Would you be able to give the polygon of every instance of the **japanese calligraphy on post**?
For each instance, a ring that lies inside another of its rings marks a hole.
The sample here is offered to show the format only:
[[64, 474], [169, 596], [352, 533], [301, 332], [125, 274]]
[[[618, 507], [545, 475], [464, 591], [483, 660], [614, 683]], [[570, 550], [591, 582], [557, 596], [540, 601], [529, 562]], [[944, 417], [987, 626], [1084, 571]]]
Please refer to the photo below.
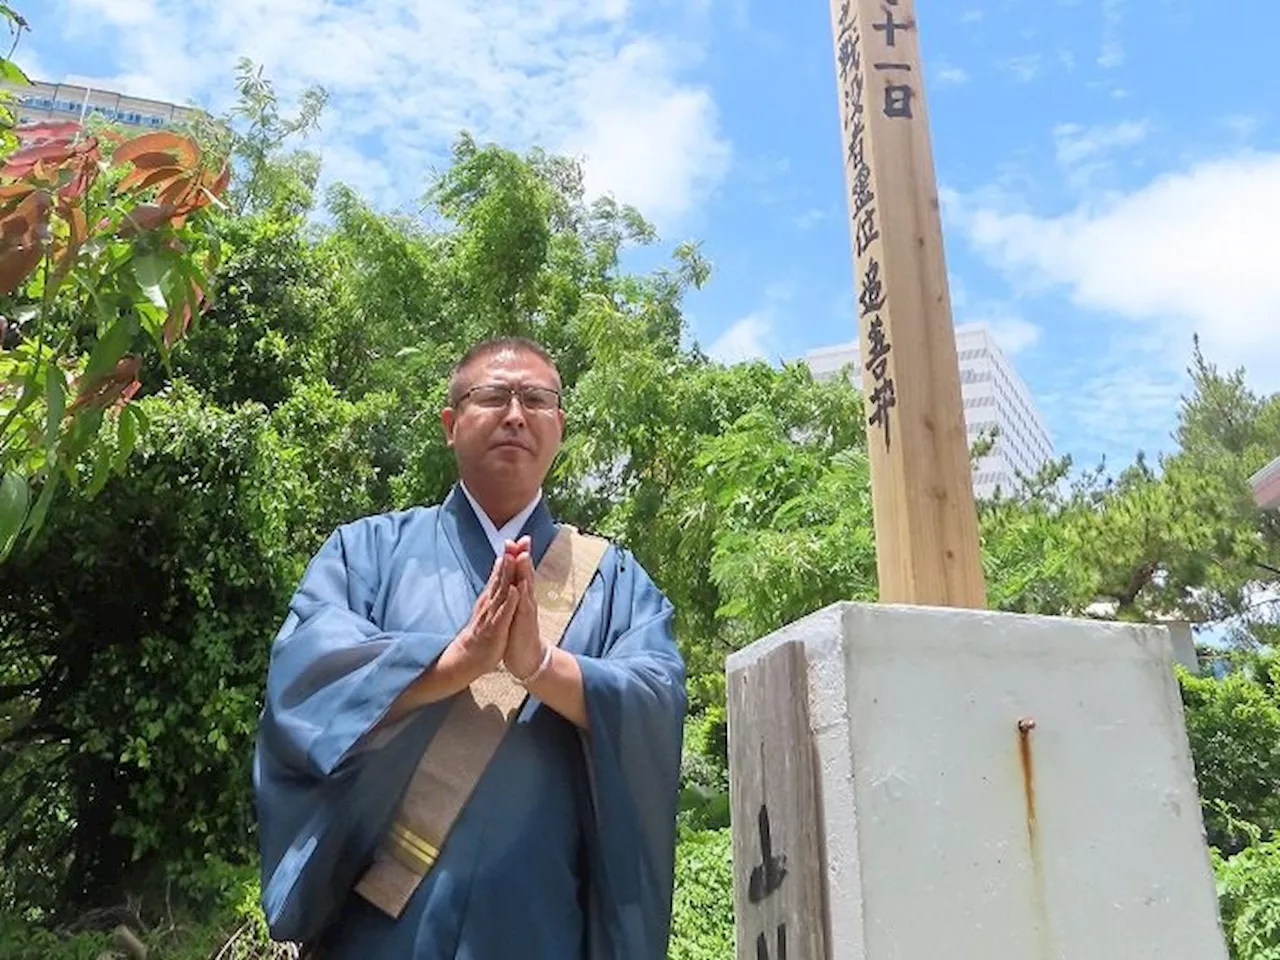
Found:
[[[914, 20], [902, 13], [903, 0], [879, 0], [883, 18], [872, 22], [872, 35], [864, 39], [855, 0], [837, 0], [836, 51], [841, 94], [854, 248], [859, 290], [859, 325], [863, 332], [862, 351], [868, 429], [878, 431], [887, 450], [893, 445], [892, 419], [898, 401], [892, 362], [893, 347], [881, 314], [887, 303], [881, 275], [883, 255], [872, 167], [867, 145], [868, 91], [870, 87], [872, 109], [882, 110], [885, 118], [911, 121], [916, 92], [912, 82], [913, 66], [908, 58], [892, 58], [902, 32], [915, 30]], [[869, 82], [866, 66], [872, 66]]]
[[860, 336], [860, 377], [871, 463], [881, 600], [981, 607], [984, 603], [968, 449], [919, 50], [919, 34], [914, 0], [830, 0], [846, 192], [857, 294], [854, 304]]

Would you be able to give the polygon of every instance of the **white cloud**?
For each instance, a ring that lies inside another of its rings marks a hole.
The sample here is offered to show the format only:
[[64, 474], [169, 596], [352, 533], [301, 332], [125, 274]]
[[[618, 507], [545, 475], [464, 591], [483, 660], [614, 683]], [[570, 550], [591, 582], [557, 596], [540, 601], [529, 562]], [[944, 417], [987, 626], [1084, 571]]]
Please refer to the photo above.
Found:
[[569, 137], [565, 147], [588, 158], [586, 184], [591, 193], [612, 192], [660, 223], [677, 219], [718, 184], [729, 167], [730, 153], [728, 143], [707, 133], [716, 129], [717, 110], [708, 90], [676, 85], [661, 48], [648, 40], [626, 46], [614, 62], [597, 71], [583, 89], [581, 131]]
[[767, 344], [773, 333], [773, 320], [767, 312], [756, 312], [740, 319], [719, 336], [707, 350], [709, 356], [723, 364], [732, 364], [752, 360], [762, 359], [768, 356]]
[[641, 33], [632, 25], [628, 0], [352, 0], [342, 3], [301, 0], [221, 0], [215, 5], [183, 0], [61, 0], [65, 15], [56, 19], [65, 35], [48, 41], [73, 43], [89, 38], [116, 52], [114, 86], [127, 92], [182, 102], [191, 96], [221, 110], [233, 95], [232, 69], [241, 54], [261, 64], [286, 99], [310, 84], [323, 84], [332, 95], [319, 146], [345, 170], [359, 169], [350, 152], [357, 151], [367, 173], [404, 203], [420, 195], [428, 162], [443, 163], [452, 139], [465, 127], [481, 139], [520, 149], [534, 144], [584, 157], [588, 189], [611, 192], [667, 227], [692, 211], [724, 177], [731, 155], [710, 90], [685, 78], [701, 52], [674, 39]]
[[1057, 162], [1064, 168], [1076, 167], [1114, 150], [1130, 147], [1142, 142], [1149, 134], [1149, 124], [1144, 121], [1126, 121], [1110, 125], [1101, 125], [1087, 128], [1078, 124], [1060, 123], [1054, 130]]
[[1124, 0], [1102, 0], [1102, 12], [1104, 25], [1102, 46], [1097, 65], [1105, 69], [1115, 69], [1125, 62], [1125, 51], [1120, 38], [1120, 29]]
[[29, 35], [23, 38], [13, 56], [13, 60], [26, 74], [33, 81], [46, 80], [47, 74], [43, 60], [30, 42]]
[[1280, 154], [1252, 154], [1200, 164], [1183, 172], [1165, 175], [1137, 190], [1057, 216], [1041, 216], [948, 197], [959, 224], [974, 246], [1024, 290], [1065, 288], [1076, 306], [1151, 325], [1177, 365], [1184, 365], [1192, 334], [1198, 332], [1209, 356], [1224, 365], [1243, 365], [1259, 389], [1280, 388], [1280, 270], [1276, 270], [1274, 232], [1280, 217]]
[[1036, 397], [1051, 421], [1059, 425], [1059, 432], [1069, 437], [1068, 446], [1057, 449], [1057, 454], [1071, 453], [1078, 467], [1089, 468], [1105, 456], [1113, 473], [1128, 464], [1140, 449], [1152, 456], [1172, 447], [1170, 433], [1186, 383], [1180, 372], [1165, 365], [1162, 358], [1130, 346], [1126, 349], [1099, 350], [1099, 356], [1080, 358], [1079, 362], [1065, 365], [1054, 389], [1043, 391]]
[[814, 207], [792, 218], [792, 222], [796, 229], [802, 232], [807, 232], [832, 216], [832, 212], [828, 209]]
[[998, 67], [1009, 74], [1017, 83], [1029, 83], [1033, 81], [1040, 75], [1043, 64], [1043, 56], [1037, 52], [1003, 59], [997, 63]]
[[1072, 123], [1063, 123], [1054, 128], [1056, 162], [1071, 185], [1082, 192], [1099, 188], [1114, 171], [1115, 155], [1143, 143], [1150, 133], [1150, 125], [1145, 121], [1123, 121], [1110, 125], [1084, 126]]
[[796, 292], [794, 283], [786, 279], [770, 282], [764, 286], [761, 306], [729, 326], [712, 344], [707, 350], [708, 355], [719, 362], [730, 364], [751, 360], [777, 358], [776, 330], [778, 326], [777, 315], [788, 308]]
[[934, 72], [934, 77], [940, 86], [956, 86], [966, 84], [970, 79], [969, 73], [962, 68], [947, 64], [941, 64]]
[[988, 316], [984, 315], [967, 321], [980, 323], [986, 326], [1002, 350], [1009, 355], [1015, 355], [1025, 351], [1040, 341], [1043, 332], [1038, 326], [1016, 315], [1007, 315], [996, 314]]
[[1262, 124], [1262, 118], [1256, 115], [1239, 113], [1241, 114], [1233, 114], [1223, 118], [1222, 123], [1233, 135], [1242, 140], [1247, 140], [1254, 136]]

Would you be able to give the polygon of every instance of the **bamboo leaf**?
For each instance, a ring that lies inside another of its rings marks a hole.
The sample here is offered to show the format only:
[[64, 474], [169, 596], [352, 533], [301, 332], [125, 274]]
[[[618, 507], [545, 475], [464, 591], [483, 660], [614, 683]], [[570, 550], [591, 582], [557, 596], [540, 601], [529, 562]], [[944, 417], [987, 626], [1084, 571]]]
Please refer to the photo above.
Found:
[[61, 423], [65, 410], [66, 393], [65, 382], [62, 372], [55, 364], [51, 363], [46, 370], [46, 397], [47, 411], [46, 444], [50, 461], [54, 459], [56, 446], [59, 438]]
[[30, 86], [31, 82], [29, 78], [17, 64], [10, 60], [4, 59], [0, 59], [0, 78], [9, 83], [22, 86]]
[[134, 416], [132, 406], [125, 406], [121, 412], [118, 424], [118, 444], [114, 464], [114, 470], [118, 473], [123, 470], [135, 448], [138, 434], [138, 423]]
[[56, 492], [60, 485], [60, 480], [58, 472], [51, 468], [48, 472], [43, 484], [43, 488], [34, 508], [31, 513], [27, 523], [27, 530], [26, 543], [29, 547], [43, 527]]
[[104, 487], [110, 477], [113, 458], [109, 448], [104, 443], [97, 448], [90, 482], [85, 492], [89, 498], [95, 497]]
[[157, 307], [167, 310], [168, 306], [162, 287], [163, 282], [168, 272], [168, 267], [157, 254], [146, 254], [133, 259], [134, 274], [148, 300]]
[[9, 471], [0, 482], [0, 560], [8, 556], [28, 516], [29, 500], [30, 495], [27, 479], [18, 472]]

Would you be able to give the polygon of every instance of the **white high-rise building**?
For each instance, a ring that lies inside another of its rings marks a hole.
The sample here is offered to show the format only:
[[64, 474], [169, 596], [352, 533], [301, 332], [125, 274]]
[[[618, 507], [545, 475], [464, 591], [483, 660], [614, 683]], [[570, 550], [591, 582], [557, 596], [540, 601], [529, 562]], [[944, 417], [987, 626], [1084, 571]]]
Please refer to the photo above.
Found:
[[[1052, 441], [1025, 383], [1008, 360], [985, 324], [970, 324], [955, 327], [968, 439], [971, 445], [984, 433], [998, 427], [999, 433], [992, 451], [977, 463], [974, 472], [974, 493], [979, 498], [990, 497], [999, 487], [1007, 493], [1014, 489], [1018, 473], [1032, 475], [1053, 457]], [[803, 358], [817, 379], [835, 377], [845, 366], [850, 366], [855, 385], [861, 390], [862, 373], [859, 344], [855, 342], [813, 350]]]

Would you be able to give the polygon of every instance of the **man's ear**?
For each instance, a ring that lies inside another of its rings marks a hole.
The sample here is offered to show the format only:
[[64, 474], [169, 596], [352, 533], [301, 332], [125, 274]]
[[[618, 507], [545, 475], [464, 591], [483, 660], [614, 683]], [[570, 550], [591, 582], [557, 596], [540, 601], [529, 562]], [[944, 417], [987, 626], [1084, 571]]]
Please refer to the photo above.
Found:
[[454, 432], [456, 424], [456, 412], [450, 407], [442, 408], [441, 415], [441, 420], [447, 445], [451, 448], [454, 444]]

